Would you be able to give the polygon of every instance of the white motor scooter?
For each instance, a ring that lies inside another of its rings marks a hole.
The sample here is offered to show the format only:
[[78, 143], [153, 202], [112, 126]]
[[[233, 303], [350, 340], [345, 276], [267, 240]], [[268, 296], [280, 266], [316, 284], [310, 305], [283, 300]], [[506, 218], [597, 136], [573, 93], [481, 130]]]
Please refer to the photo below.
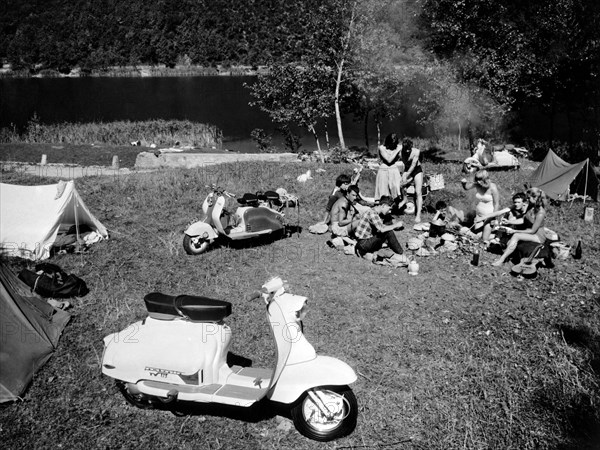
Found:
[[248, 193], [237, 200], [240, 205], [233, 214], [225, 210], [226, 197], [235, 197], [235, 195], [215, 185], [208, 186], [211, 190], [202, 204], [203, 218], [190, 224], [184, 232], [183, 247], [187, 254], [194, 255], [205, 253], [218, 238], [235, 241], [257, 238], [262, 236], [286, 233], [286, 226], [284, 209], [291, 205], [298, 207], [298, 199], [285, 193], [281, 195], [274, 191], [268, 191], [264, 193], [252, 194]]
[[231, 339], [231, 330], [222, 320], [231, 313], [231, 303], [202, 297], [184, 295], [170, 296], [159, 293], [150, 293], [144, 298], [149, 316], [120, 332], [106, 336], [102, 367], [102, 373], [115, 379], [128, 402], [140, 407], [149, 407], [153, 404], [183, 401], [230, 405], [246, 408], [265, 398], [289, 409], [294, 425], [301, 434], [318, 441], [329, 441], [351, 433], [356, 425], [358, 411], [356, 398], [348, 385], [356, 381], [357, 377], [351, 366], [335, 358], [318, 355], [303, 334], [302, 319], [306, 312], [306, 297], [286, 293], [281, 278], [273, 278], [263, 286], [262, 294], [257, 293], [253, 298], [262, 297], [267, 305], [267, 315], [277, 348], [277, 362], [274, 369], [267, 369], [229, 365], [226, 361]]

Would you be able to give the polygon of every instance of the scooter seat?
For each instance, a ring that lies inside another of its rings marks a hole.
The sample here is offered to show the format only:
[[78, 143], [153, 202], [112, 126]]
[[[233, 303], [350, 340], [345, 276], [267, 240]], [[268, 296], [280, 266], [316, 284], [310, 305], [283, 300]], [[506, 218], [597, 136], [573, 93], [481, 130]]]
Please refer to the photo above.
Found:
[[143, 298], [150, 317], [160, 320], [172, 320], [178, 317], [184, 317], [192, 321], [203, 322], [218, 322], [230, 315], [232, 306], [229, 302], [198, 296], [183, 295], [175, 296], [155, 292], [148, 294]]
[[255, 194], [249, 193], [245, 193], [242, 197], [237, 199], [238, 203], [242, 205], [253, 206], [258, 206], [258, 203], [259, 199]]

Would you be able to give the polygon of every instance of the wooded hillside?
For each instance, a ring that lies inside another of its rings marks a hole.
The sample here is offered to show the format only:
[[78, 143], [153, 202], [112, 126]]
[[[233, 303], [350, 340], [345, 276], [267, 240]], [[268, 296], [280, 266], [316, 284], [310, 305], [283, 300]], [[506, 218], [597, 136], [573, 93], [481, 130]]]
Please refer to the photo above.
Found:
[[218, 64], [254, 65], [298, 60], [302, 57], [304, 39], [328, 32], [319, 28], [319, 21], [314, 19], [325, 13], [322, 1], [291, 2], [276, 0], [120, 0], [97, 1], [91, 0], [3, 0], [0, 5], [0, 58], [11, 64], [16, 69], [35, 67], [67, 71], [76, 66], [85, 69], [137, 64], [165, 64], [172, 67], [179, 62], [210, 66]]

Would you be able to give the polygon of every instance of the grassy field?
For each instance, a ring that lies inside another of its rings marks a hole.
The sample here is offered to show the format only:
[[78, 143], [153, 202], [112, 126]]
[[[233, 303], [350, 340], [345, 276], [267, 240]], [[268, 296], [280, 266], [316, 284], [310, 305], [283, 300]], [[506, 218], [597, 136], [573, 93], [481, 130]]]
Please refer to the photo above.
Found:
[[[598, 211], [592, 224], [582, 221], [582, 203], [552, 205], [546, 225], [558, 232], [566, 243], [583, 242], [583, 260], [556, 261], [555, 269], [542, 269], [535, 280], [519, 280], [509, 275], [510, 263], [498, 269], [488, 265], [497, 256], [483, 253], [480, 267], [471, 266], [469, 254], [457, 253], [419, 259], [420, 274], [412, 278], [405, 270], [378, 266], [325, 246], [326, 237], [303, 233], [259, 247], [218, 248], [196, 258], [185, 254], [182, 247], [183, 229], [197, 215], [207, 190], [204, 185], [214, 182], [237, 194], [282, 187], [301, 198], [300, 216], [288, 217], [305, 228], [322, 218], [324, 203], [338, 173], [352, 171], [350, 165], [281, 164], [247, 163], [192, 170], [176, 170], [119, 177], [88, 177], [75, 182], [89, 209], [110, 229], [111, 239], [96, 245], [85, 255], [60, 255], [52, 261], [85, 279], [91, 291], [87, 296], [73, 300], [72, 318], [52, 359], [35, 377], [23, 401], [0, 409], [0, 436], [4, 448], [15, 448], [340, 449], [392, 448], [397, 449], [600, 449], [600, 305]], [[197, 408], [180, 418], [167, 411], [137, 409], [127, 404], [111, 380], [101, 375], [102, 338], [145, 316], [143, 296], [150, 292], [204, 295], [233, 302], [231, 352], [251, 359], [258, 368], [274, 364], [274, 351], [261, 303], [245, 301], [245, 295], [275, 274], [287, 279], [292, 293], [308, 296], [310, 309], [305, 320], [305, 334], [319, 353], [338, 357], [351, 365], [360, 376], [353, 387], [359, 403], [359, 423], [353, 435], [325, 445], [305, 439], [269, 407], [242, 416], [209, 408]], [[426, 173], [444, 173], [447, 189], [429, 194], [426, 206], [442, 199], [464, 208], [475, 201], [460, 188], [460, 164], [424, 161]], [[492, 173], [505, 206], [528, 178], [535, 163], [526, 162], [520, 171]], [[39, 184], [40, 180], [3, 172], [2, 183]], [[414, 235], [412, 217], [405, 217], [406, 227], [397, 234], [403, 242]], [[361, 188], [373, 195], [374, 172], [365, 173]], [[295, 177], [311, 167], [314, 179], [302, 186]], [[31, 263], [11, 259], [15, 271]]]

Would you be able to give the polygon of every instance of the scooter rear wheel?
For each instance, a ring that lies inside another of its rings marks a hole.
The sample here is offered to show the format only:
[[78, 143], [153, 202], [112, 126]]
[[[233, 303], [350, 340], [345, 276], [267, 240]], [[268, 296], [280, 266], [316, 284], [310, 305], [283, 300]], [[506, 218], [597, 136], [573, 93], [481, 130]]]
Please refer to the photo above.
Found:
[[183, 240], [183, 246], [186, 253], [190, 255], [198, 255], [206, 252], [210, 246], [210, 242], [207, 240], [197, 236], [190, 236], [186, 234]]
[[307, 390], [291, 409], [291, 415], [296, 429], [303, 435], [311, 439], [324, 442], [340, 438], [349, 434], [355, 429], [358, 415], [358, 407], [355, 395], [348, 386], [322, 386]]
[[141, 409], [150, 409], [155, 408], [151, 397], [146, 395], [142, 393], [132, 393], [129, 388], [128, 384], [122, 381], [117, 381], [116, 383], [119, 390], [122, 394], [128, 403]]

